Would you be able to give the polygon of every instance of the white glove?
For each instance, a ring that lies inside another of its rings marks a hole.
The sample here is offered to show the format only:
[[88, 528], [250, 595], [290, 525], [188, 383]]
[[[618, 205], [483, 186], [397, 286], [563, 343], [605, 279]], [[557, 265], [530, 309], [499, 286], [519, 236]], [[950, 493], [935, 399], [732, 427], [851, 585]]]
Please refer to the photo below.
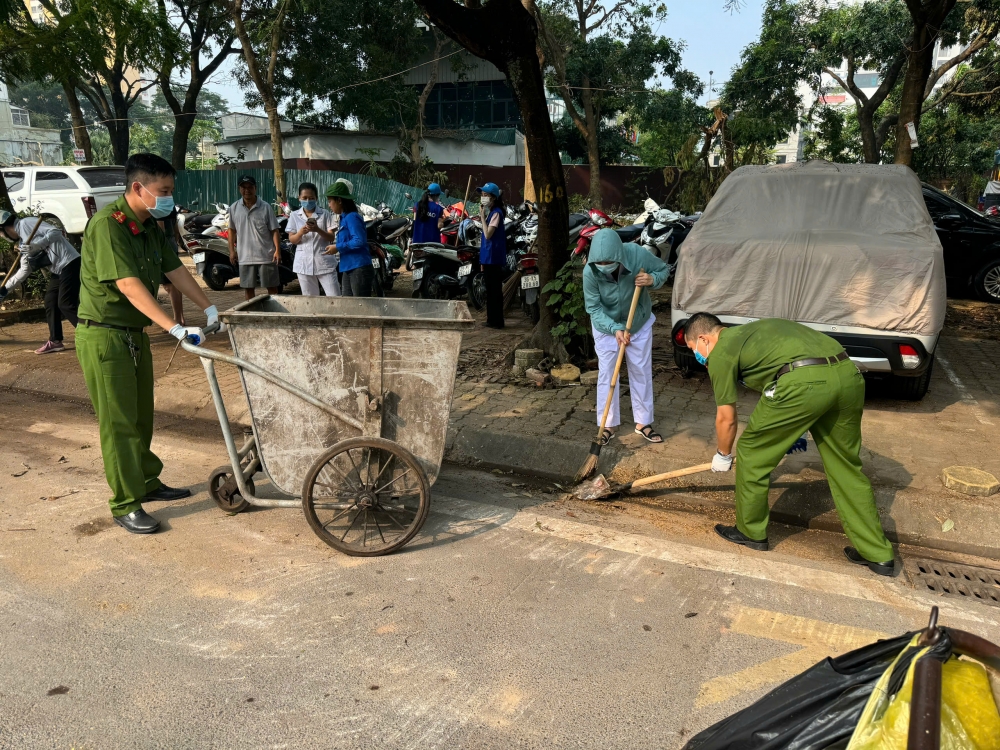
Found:
[[733, 456], [720, 453], [722, 452], [717, 452], [712, 461], [712, 472], [718, 473], [731, 471], [733, 462]]
[[207, 315], [206, 329], [211, 329], [215, 323], [218, 327], [215, 332], [220, 333], [226, 332], [227, 328], [226, 324], [219, 321], [219, 314], [216, 305], [212, 305], [203, 311]]
[[177, 339], [182, 341], [186, 339], [188, 342], [196, 346], [200, 346], [205, 341], [206, 337], [203, 329], [199, 327], [184, 327], [177, 324], [170, 329], [169, 333]]

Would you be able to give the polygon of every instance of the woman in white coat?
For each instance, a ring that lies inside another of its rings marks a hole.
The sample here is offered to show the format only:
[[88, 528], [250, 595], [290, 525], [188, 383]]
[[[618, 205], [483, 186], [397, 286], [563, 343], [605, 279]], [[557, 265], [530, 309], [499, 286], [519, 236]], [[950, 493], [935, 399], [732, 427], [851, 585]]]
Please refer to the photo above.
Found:
[[338, 255], [325, 255], [326, 246], [335, 240], [337, 226], [336, 217], [330, 212], [318, 206], [318, 189], [313, 183], [302, 183], [299, 187], [300, 208], [291, 213], [286, 227], [290, 243], [297, 246], [292, 270], [297, 274], [302, 294], [306, 296], [319, 296], [321, 287], [329, 297], [341, 295], [337, 272]]

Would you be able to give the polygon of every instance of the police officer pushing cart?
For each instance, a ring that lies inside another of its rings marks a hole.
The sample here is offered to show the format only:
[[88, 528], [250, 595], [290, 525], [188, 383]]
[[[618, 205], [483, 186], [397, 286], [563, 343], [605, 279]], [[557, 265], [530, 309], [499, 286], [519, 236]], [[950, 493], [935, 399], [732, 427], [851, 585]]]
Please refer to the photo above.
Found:
[[144, 511], [142, 502], [173, 500], [189, 496], [190, 490], [167, 487], [158, 477], [164, 465], [150, 449], [153, 427], [153, 371], [147, 326], [154, 322], [178, 339], [201, 345], [205, 337], [204, 329], [177, 325], [155, 300], [162, 273], [184, 295], [203, 309], [208, 319], [205, 329], [218, 328], [218, 311], [181, 263], [172, 244], [156, 223], [173, 210], [174, 168], [160, 156], [135, 153], [125, 165], [126, 192], [118, 200], [97, 212], [87, 225], [82, 242], [81, 287], [75, 347], [98, 420], [106, 478], [113, 494], [109, 502], [115, 522], [132, 533], [156, 532], [160, 523]]

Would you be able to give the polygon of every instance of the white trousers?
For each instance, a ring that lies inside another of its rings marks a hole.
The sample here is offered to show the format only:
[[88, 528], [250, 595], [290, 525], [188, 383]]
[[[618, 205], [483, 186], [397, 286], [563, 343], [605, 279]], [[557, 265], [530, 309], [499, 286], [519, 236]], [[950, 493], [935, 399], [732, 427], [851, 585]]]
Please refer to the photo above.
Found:
[[[649, 425], [654, 421], [652, 377], [652, 329], [655, 318], [652, 314], [640, 330], [632, 334], [630, 343], [625, 350], [633, 416], [636, 424]], [[599, 364], [599, 373], [597, 391], [597, 423], [599, 424], [605, 406], [618, 352], [618, 344], [616, 338], [592, 328]], [[619, 402], [620, 394], [620, 383], [616, 383], [615, 391], [608, 417], [606, 428], [614, 428], [620, 424]]]
[[336, 272], [321, 275], [297, 274], [300, 286], [301, 292], [303, 296], [320, 296], [320, 285], [328, 297], [342, 296]]

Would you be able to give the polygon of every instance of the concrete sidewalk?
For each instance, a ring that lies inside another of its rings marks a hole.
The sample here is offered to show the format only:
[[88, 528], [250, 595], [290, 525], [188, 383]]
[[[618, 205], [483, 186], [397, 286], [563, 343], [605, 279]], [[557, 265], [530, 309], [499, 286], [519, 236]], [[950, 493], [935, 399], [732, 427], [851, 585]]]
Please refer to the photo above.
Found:
[[[941, 469], [956, 464], [975, 466], [1000, 476], [1000, 459], [994, 446], [996, 427], [1000, 422], [1000, 342], [961, 337], [945, 331], [930, 394], [918, 404], [869, 397], [865, 415], [863, 460], [872, 480], [887, 532], [894, 541], [940, 549], [1000, 558], [1000, 536], [997, 532], [999, 497], [975, 498], [945, 490], [940, 480]], [[451, 461], [537, 475], [565, 484], [585, 459], [596, 429], [595, 390], [581, 385], [542, 390], [521, 382], [482, 382], [460, 374], [456, 386], [445, 458]], [[663, 311], [655, 329], [655, 425], [666, 441], [652, 446], [633, 432], [627, 386], [623, 387], [622, 430], [602, 453], [600, 470], [622, 481], [705, 462], [714, 454], [714, 402], [705, 375], [683, 379], [670, 363], [669, 316]], [[90, 403], [74, 352], [41, 356], [32, 353], [47, 336], [44, 322], [5, 324], [0, 334], [0, 386]], [[806, 454], [787, 458], [773, 476], [772, 513], [775, 520], [794, 525], [837, 531], [841, 530], [814, 445]], [[199, 360], [180, 350], [169, 372], [165, 372], [176, 342], [167, 333], [152, 334], [157, 412], [218, 423]], [[716, 509], [732, 508], [732, 475], [702, 474], [652, 492], [657, 503]], [[237, 371], [221, 364], [217, 371], [232, 423], [246, 423], [248, 414]], [[236, 289], [208, 294], [221, 311], [243, 299]], [[743, 390], [738, 412], [744, 425], [756, 401], [756, 394]], [[476, 331], [463, 343], [463, 359], [473, 357], [486, 332]], [[513, 345], [529, 327], [512, 315], [513, 328], [500, 334]], [[188, 310], [188, 324], [204, 323], [202, 313]], [[221, 336], [207, 345], [226, 351], [229, 342]], [[72, 330], [66, 325], [66, 344], [72, 346]], [[941, 529], [949, 519], [955, 527], [946, 532]]]

